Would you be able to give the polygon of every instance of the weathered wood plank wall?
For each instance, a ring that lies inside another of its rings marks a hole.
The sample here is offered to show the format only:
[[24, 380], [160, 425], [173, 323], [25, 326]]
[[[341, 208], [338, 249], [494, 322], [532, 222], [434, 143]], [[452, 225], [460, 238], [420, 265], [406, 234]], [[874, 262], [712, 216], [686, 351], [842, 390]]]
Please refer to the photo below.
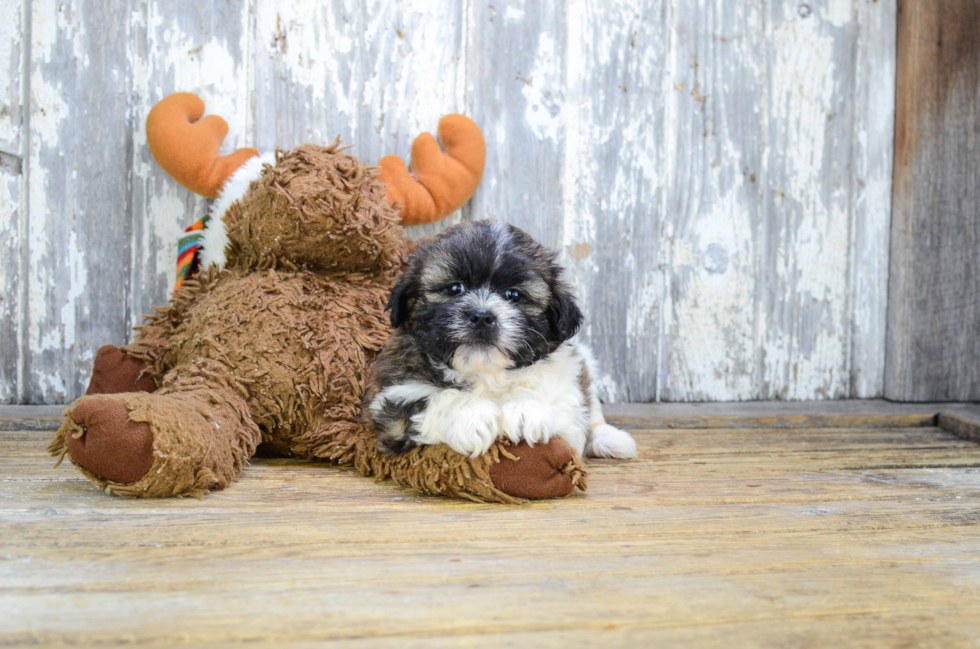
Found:
[[[467, 112], [484, 128], [489, 145], [486, 179], [471, 203], [444, 223], [493, 217], [513, 222], [560, 250], [587, 308], [586, 336], [602, 361], [604, 396], [617, 401], [795, 399], [879, 396], [883, 390], [894, 97], [895, 0], [690, 0], [528, 2], [431, 0], [315, 1], [4, 0], [0, 34], [0, 402], [65, 402], [82, 393], [98, 345], [124, 341], [141, 314], [168, 298], [178, 233], [207, 209], [155, 166], [146, 148], [142, 124], [153, 102], [176, 90], [195, 90], [232, 125], [227, 146], [290, 147], [305, 141], [327, 142], [339, 133], [368, 161], [390, 152], [407, 155], [413, 136], [434, 127], [443, 112]], [[441, 223], [415, 232], [438, 232]]]
[[0, 21], [0, 403], [13, 403], [18, 399], [20, 354], [20, 306], [23, 302], [20, 289], [22, 285], [20, 271], [23, 265], [21, 250], [27, 250], [21, 243], [25, 229], [21, 219], [22, 214], [25, 174], [23, 159], [22, 123], [25, 119], [22, 98], [22, 60], [24, 53], [21, 43], [25, 38], [22, 0], [4, 3], [4, 20]]
[[894, 219], [892, 224], [890, 290], [887, 337], [888, 355], [885, 395], [899, 400], [980, 400], [980, 4], [974, 0], [948, 0], [938, 4], [924, 0], [900, 0], [899, 25], [901, 52], [899, 59], [894, 188]]

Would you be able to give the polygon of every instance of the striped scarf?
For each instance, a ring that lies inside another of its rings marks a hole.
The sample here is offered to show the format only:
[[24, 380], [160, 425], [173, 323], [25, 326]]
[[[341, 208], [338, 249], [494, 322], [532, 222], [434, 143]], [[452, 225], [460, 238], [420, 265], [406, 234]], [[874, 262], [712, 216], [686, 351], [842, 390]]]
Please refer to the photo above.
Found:
[[185, 229], [185, 233], [178, 241], [178, 253], [174, 291], [178, 290], [182, 285], [185, 279], [195, 273], [198, 269], [200, 260], [199, 255], [205, 230], [211, 217], [208, 214]]

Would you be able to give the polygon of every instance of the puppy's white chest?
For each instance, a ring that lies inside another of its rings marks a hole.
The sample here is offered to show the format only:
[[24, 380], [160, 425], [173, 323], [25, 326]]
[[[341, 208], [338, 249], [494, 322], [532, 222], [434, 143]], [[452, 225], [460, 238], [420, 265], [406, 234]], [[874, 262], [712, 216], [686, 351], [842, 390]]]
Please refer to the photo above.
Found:
[[565, 344], [545, 359], [526, 367], [518, 369], [506, 369], [499, 367], [469, 367], [457, 372], [457, 378], [462, 379], [472, 393], [499, 403], [517, 399], [533, 398], [552, 404], [560, 403], [568, 407], [576, 408], [585, 405], [579, 384], [581, 360], [577, 358], [571, 345]]

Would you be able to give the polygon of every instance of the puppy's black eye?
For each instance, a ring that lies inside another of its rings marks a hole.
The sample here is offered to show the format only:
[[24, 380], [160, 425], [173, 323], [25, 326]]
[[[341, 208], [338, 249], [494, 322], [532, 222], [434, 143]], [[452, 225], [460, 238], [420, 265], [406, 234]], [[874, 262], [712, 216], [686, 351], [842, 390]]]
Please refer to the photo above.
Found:
[[464, 284], [458, 282], [449, 286], [446, 290], [447, 294], [451, 296], [458, 296], [463, 294], [466, 290]]
[[505, 299], [512, 302], [520, 302], [524, 297], [522, 293], [515, 289], [507, 289], [504, 294]]

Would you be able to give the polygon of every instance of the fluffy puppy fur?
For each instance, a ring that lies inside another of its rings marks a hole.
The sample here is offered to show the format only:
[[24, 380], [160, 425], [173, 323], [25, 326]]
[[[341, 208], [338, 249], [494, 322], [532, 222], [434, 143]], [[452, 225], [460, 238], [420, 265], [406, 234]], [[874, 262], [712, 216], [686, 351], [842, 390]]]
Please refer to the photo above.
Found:
[[479, 457], [499, 437], [535, 444], [559, 435], [581, 455], [624, 458], [636, 457], [636, 445], [630, 435], [605, 423], [594, 383], [595, 367], [588, 349], [573, 339], [583, 317], [556, 261], [556, 256], [514, 225], [487, 221], [455, 226], [419, 245], [405, 273], [397, 280], [388, 304], [393, 332], [374, 364], [366, 398], [381, 448], [395, 455], [416, 446], [445, 443], [461, 454]]

